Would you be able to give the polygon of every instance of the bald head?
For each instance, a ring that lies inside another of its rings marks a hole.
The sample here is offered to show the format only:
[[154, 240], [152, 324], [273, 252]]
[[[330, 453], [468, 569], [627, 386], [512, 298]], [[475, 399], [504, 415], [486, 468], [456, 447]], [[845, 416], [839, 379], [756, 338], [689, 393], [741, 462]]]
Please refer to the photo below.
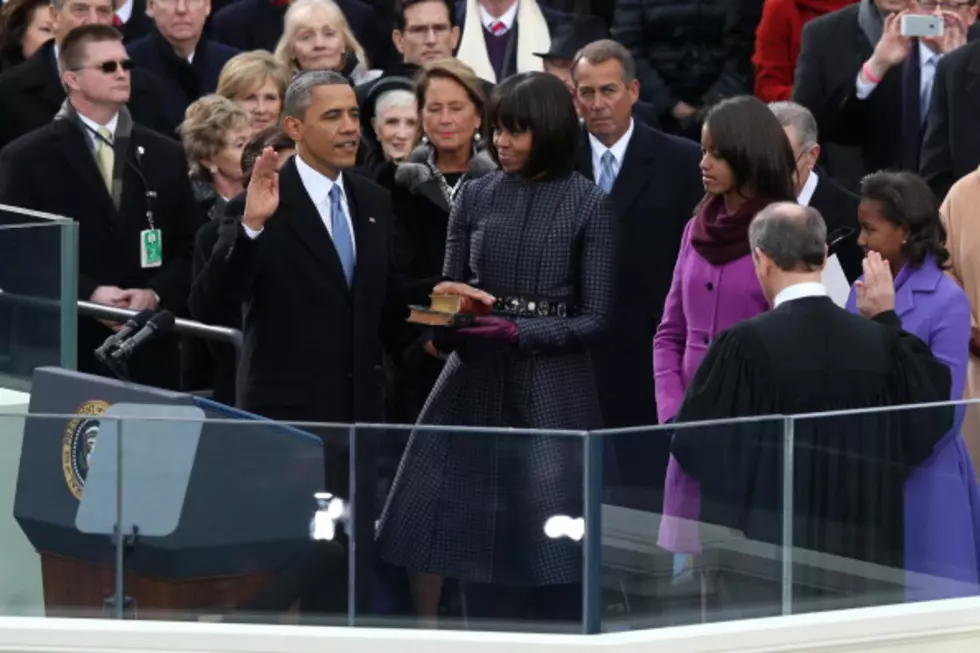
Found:
[[811, 207], [785, 202], [771, 204], [758, 213], [750, 225], [749, 238], [752, 251], [760, 250], [781, 270], [788, 272], [810, 272], [819, 271], [823, 266], [826, 253], [826, 242], [827, 234], [825, 221], [818, 211]]

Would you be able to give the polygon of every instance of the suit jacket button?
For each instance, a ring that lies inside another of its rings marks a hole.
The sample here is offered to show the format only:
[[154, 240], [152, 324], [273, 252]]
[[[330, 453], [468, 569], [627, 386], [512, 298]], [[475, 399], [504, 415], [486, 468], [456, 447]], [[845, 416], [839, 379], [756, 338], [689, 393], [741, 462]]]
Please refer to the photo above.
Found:
[[705, 336], [703, 340], [705, 345], [709, 344], [709, 337]]
[[714, 287], [713, 283], [709, 281], [709, 282], [706, 283], [706, 287], [708, 291], [712, 291]]

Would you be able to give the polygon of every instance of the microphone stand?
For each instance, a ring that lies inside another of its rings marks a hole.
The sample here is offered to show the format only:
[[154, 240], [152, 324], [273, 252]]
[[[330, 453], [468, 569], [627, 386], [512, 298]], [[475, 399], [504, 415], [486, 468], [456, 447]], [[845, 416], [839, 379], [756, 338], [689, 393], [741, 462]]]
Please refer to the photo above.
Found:
[[119, 379], [126, 382], [132, 382], [126, 365], [125, 360], [121, 361], [113, 360], [109, 352], [105, 351], [100, 346], [94, 353], [97, 359], [112, 371], [115, 376]]

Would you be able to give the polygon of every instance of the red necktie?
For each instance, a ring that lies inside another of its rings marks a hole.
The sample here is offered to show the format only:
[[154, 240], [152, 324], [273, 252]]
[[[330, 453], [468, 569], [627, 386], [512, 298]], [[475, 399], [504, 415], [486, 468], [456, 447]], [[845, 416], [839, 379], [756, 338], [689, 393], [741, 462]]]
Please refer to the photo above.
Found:
[[112, 21], [112, 25], [117, 28], [122, 26], [123, 25], [123, 21], [119, 18], [119, 16], [114, 14], [113, 17]]
[[496, 36], [501, 36], [507, 29], [505, 25], [502, 21], [496, 21], [491, 24], [490, 31]]

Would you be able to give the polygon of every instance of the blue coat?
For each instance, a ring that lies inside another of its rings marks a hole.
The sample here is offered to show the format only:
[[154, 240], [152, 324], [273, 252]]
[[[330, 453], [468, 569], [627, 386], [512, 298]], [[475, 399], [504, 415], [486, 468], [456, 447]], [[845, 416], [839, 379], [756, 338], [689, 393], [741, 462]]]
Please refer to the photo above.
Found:
[[229, 46], [202, 38], [198, 45], [191, 63], [182, 59], [158, 31], [154, 29], [152, 33], [130, 44], [127, 49], [130, 56], [140, 68], [148, 70], [155, 74], [161, 82], [161, 92], [164, 99], [163, 111], [167, 134], [176, 138], [176, 129], [184, 119], [187, 106], [200, 97], [216, 90], [219, 76], [224, 64], [240, 51]]
[[[907, 596], [908, 600], [927, 600], [980, 594], [980, 495], [973, 466], [960, 431], [965, 409], [959, 406], [954, 427], [935, 447], [932, 457], [916, 469], [905, 483], [905, 509]], [[930, 255], [919, 268], [913, 269], [906, 265], [896, 278], [895, 310], [902, 322], [903, 329], [927, 343], [933, 354], [950, 368], [952, 380], [951, 400], [962, 400], [966, 376], [971, 328], [970, 306], [966, 295], [940, 268]], [[847, 305], [848, 310], [856, 312], [856, 293], [852, 289]], [[960, 583], [951, 583], [943, 579], [951, 579]]]

